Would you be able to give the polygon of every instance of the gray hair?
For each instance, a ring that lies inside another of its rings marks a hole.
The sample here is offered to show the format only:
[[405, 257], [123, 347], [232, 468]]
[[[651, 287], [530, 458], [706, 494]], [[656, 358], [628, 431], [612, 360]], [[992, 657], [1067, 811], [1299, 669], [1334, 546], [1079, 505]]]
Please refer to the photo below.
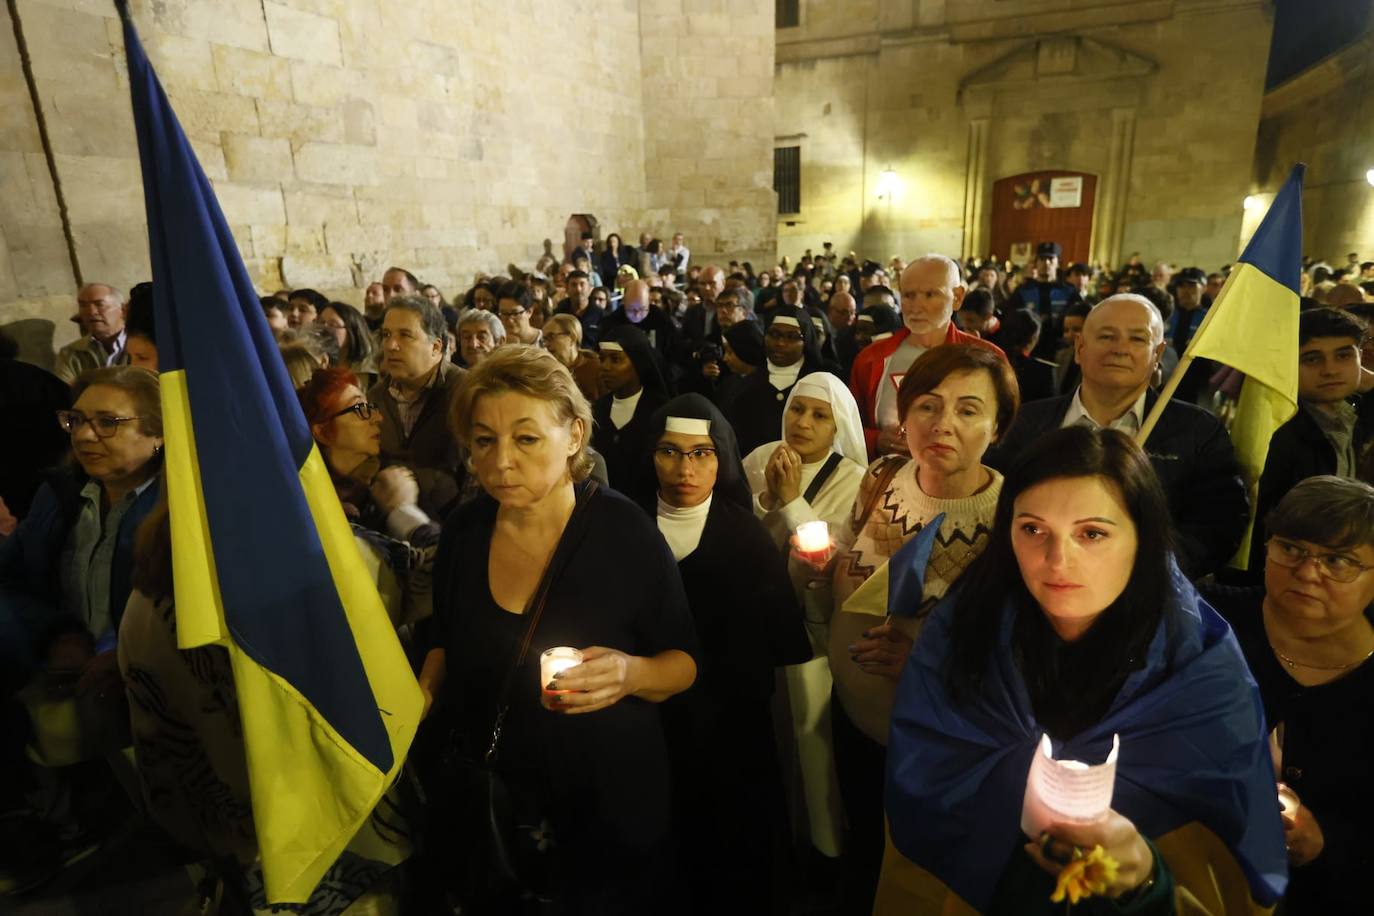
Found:
[[747, 317], [753, 317], [754, 313], [753, 307], [754, 303], [753, 296], [747, 286], [739, 285], [725, 290], [717, 301], [717, 307], [728, 300], [733, 298], [735, 305], [742, 309]]
[[1163, 316], [1156, 305], [1143, 295], [1132, 293], [1119, 293], [1108, 297], [1095, 305], [1090, 311], [1089, 315], [1108, 304], [1117, 301], [1129, 301], [1141, 305], [1147, 309], [1150, 317], [1151, 347], [1157, 346], [1164, 338]]
[[1268, 534], [1321, 545], [1338, 550], [1346, 550], [1374, 544], [1374, 487], [1359, 480], [1329, 475], [1306, 478], [1294, 486], [1268, 514], [1264, 521]]
[[410, 312], [418, 316], [423, 330], [430, 339], [446, 340], [447, 326], [442, 313], [434, 304], [427, 299], [416, 295], [402, 295], [393, 297], [386, 305], [383, 314], [383, 322], [386, 315], [395, 309]]
[[96, 287], [105, 287], [109, 292], [103, 298], [108, 299], [113, 298], [119, 304], [124, 304], [128, 301], [125, 292], [121, 289], [111, 284], [97, 281], [92, 281], [82, 285], [78, 291], [78, 296], [80, 291]]
[[460, 335], [463, 327], [467, 325], [484, 324], [488, 329], [494, 341], [499, 344], [505, 341], [507, 335], [504, 326], [496, 315], [489, 311], [474, 308], [465, 311], [460, 314], [457, 326]]
[[928, 264], [939, 264], [945, 268], [950, 290], [963, 285], [962, 272], [958, 262], [946, 256], [935, 253], [929, 253], [913, 259], [907, 264], [902, 273], [908, 272], [919, 265]]

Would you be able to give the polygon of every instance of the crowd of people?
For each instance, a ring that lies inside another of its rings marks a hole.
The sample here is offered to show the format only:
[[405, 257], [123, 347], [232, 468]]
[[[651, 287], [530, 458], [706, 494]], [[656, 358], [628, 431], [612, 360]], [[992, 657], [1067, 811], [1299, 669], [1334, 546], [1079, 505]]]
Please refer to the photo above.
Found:
[[[1299, 412], [1274, 435], [1254, 506], [1227, 431], [1243, 379], [1225, 366], [1193, 361], [1143, 446], [1136, 437], [1225, 282], [1228, 268], [1063, 265], [1058, 243], [1040, 242], [1029, 265], [929, 255], [882, 264], [825, 248], [773, 266], [698, 264], [681, 234], [628, 246], [613, 233], [449, 293], [396, 266], [365, 288], [359, 308], [309, 289], [280, 290], [259, 301], [345, 514], [425, 698], [425, 716], [404, 773], [299, 912], [530, 913], [1050, 913], [1066, 893], [1086, 913], [1357, 913], [1373, 855], [1374, 791], [1364, 773], [1374, 745], [1374, 439], [1374, 261], [1305, 265], [1298, 339]], [[1, 760], [0, 893], [22, 893], [97, 847], [109, 829], [80, 802], [91, 786], [118, 786], [120, 750], [133, 746], [137, 808], [164, 831], [224, 914], [267, 913], [232, 668], [223, 648], [178, 650], [152, 287], [87, 283], [76, 294], [81, 337], [57, 353], [54, 374], [17, 360], [17, 347], [0, 338], [1, 399], [15, 429], [0, 457], [0, 674], [9, 739]], [[1057, 758], [1099, 764], [1120, 744], [1110, 808], [1024, 832], [1028, 774], [1045, 735]], [[476, 803], [466, 766], [499, 744], [502, 806]], [[573, 663], [545, 680], [540, 655], [561, 646]], [[509, 819], [508, 844], [491, 849], [493, 819]]]

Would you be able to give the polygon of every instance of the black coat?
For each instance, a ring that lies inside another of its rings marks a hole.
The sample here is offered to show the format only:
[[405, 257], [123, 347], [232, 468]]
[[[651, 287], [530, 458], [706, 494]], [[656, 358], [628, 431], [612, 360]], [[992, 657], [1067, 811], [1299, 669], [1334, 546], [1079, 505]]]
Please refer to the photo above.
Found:
[[1054, 380], [1055, 363], [1036, 356], [1025, 356], [1013, 351], [1006, 351], [1007, 358], [1015, 373], [1020, 391], [1022, 403], [1050, 398], [1055, 395]]
[[[757, 447], [777, 440], [780, 436], [785, 403], [792, 387], [778, 391], [770, 382], [768, 369], [764, 367], [718, 394], [716, 403], [735, 431], [742, 457], [747, 456]], [[804, 369], [800, 378], [807, 374]]]
[[12, 359], [0, 359], [0, 411], [7, 419], [8, 428], [6, 445], [0, 452], [0, 497], [14, 516], [22, 520], [27, 513], [35, 493], [43, 481], [43, 472], [55, 466], [70, 449], [70, 437], [56, 424], [56, 411], [70, 408], [72, 402], [71, 389], [53, 374], [35, 366]]
[[697, 680], [691, 690], [664, 703], [664, 722], [672, 763], [679, 852], [686, 865], [694, 912], [786, 913], [788, 895], [785, 880], [790, 834], [770, 704], [775, 684], [775, 667], [808, 661], [812, 656], [799, 605], [787, 573], [786, 562], [757, 517], [716, 490], [698, 548], [678, 563], [699, 643]]
[[644, 488], [643, 471], [645, 457], [652, 445], [647, 440], [651, 418], [668, 400], [667, 395], [657, 389], [645, 387], [631, 419], [624, 427], [617, 429], [610, 418], [613, 395], [607, 394], [593, 404], [594, 428], [591, 445], [605, 459], [608, 479], [613, 488], [624, 494], [637, 494]]
[[[1257, 581], [1261, 577], [1263, 568], [1263, 524], [1268, 514], [1297, 483], [1310, 477], [1335, 474], [1337, 470], [1337, 457], [1333, 447], [1315, 420], [1304, 407], [1300, 406], [1296, 414], [1273, 434], [1259, 484], [1256, 508], [1256, 536], [1252, 541], [1249, 569], [1246, 578]], [[1355, 425], [1354, 436], [1355, 454], [1359, 456], [1374, 436], [1374, 411], [1364, 407], [1364, 401], [1359, 401], [1360, 413]]]
[[[1248, 496], [1228, 433], [1215, 417], [1195, 405], [1170, 400], [1145, 447], [1167, 497], [1174, 526], [1180, 562], [1190, 576], [1197, 577], [1223, 569], [1238, 548], [1249, 518]], [[1025, 404], [1002, 442], [985, 457], [985, 463], [1004, 472], [1018, 454], [1039, 436], [1059, 428], [1073, 398], [1069, 395]], [[1145, 416], [1158, 398], [1153, 391], [1146, 393]]]

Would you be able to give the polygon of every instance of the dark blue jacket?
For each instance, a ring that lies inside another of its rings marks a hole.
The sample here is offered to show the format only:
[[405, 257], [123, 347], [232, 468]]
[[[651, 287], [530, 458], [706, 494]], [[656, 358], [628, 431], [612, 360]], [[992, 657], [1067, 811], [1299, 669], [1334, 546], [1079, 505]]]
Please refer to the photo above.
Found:
[[[47, 641], [59, 631], [83, 626], [60, 609], [61, 558], [68, 534], [80, 513], [80, 492], [89, 479], [80, 469], [56, 472], [38, 489], [29, 512], [11, 537], [0, 540], [0, 671], [28, 673]], [[144, 489], [119, 525], [110, 582], [110, 618], [117, 631], [131, 588], [132, 557], [136, 529], [158, 501], [160, 489], [156, 481]], [[10, 680], [9, 673], [0, 676]]]

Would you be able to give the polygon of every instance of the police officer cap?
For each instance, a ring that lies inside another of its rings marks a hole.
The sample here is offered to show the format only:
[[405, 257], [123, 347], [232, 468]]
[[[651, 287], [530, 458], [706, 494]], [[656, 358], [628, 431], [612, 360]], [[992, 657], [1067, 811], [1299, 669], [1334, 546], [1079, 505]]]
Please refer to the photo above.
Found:
[[1199, 267], [1188, 267], [1179, 271], [1174, 277], [1175, 284], [1186, 282], [1202, 285], [1206, 285], [1206, 274]]
[[1036, 254], [1037, 258], [1060, 257], [1062, 254], [1062, 249], [1058, 242], [1042, 242], [1037, 245]]

